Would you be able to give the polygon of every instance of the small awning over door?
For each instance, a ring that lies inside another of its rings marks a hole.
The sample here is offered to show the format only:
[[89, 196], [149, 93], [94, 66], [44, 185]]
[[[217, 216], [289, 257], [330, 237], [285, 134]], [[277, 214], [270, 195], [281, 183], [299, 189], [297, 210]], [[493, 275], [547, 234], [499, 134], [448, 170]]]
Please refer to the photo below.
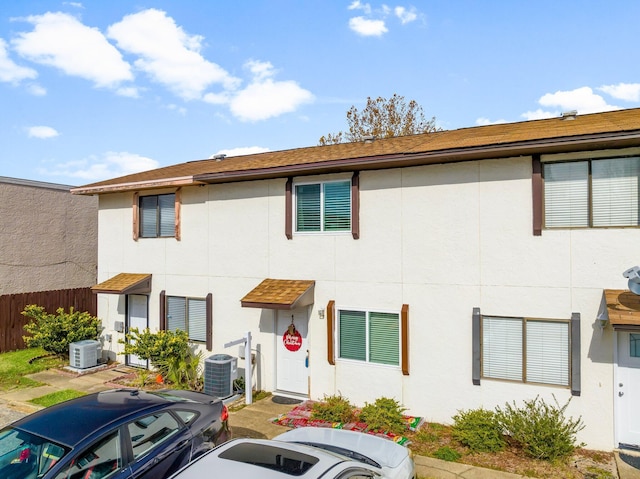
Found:
[[640, 331], [640, 296], [633, 293], [629, 290], [604, 290], [606, 304], [609, 322], [612, 326], [614, 330], [623, 331]]
[[314, 289], [315, 281], [311, 280], [295, 280], [269, 279], [263, 280], [263, 281], [241, 299], [241, 306], [246, 307], [285, 310], [291, 310], [313, 304], [314, 300]]
[[120, 294], [143, 294], [151, 292], [151, 274], [127, 273], [121, 273], [109, 279], [92, 287], [93, 293]]

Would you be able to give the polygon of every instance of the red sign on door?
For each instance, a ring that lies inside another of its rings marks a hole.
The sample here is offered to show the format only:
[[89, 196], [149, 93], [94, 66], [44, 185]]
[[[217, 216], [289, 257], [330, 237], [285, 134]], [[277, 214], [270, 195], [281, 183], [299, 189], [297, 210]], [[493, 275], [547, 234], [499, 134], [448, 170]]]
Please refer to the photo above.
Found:
[[295, 328], [290, 327], [283, 335], [283, 342], [286, 349], [293, 352], [297, 351], [301, 348], [302, 344], [302, 338], [299, 332]]

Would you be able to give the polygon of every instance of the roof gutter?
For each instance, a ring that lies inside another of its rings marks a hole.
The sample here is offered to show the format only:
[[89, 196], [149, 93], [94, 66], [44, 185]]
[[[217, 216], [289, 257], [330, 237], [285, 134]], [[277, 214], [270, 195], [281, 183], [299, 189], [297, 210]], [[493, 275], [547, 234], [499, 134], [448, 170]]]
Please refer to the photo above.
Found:
[[358, 170], [384, 169], [478, 160], [504, 158], [537, 154], [547, 154], [635, 146], [640, 146], [640, 131], [636, 130], [632, 132], [574, 136], [551, 139], [526, 141], [501, 145], [458, 148], [429, 152], [407, 153], [352, 158], [257, 169], [220, 172], [194, 175], [194, 180], [208, 184], [278, 178], [299, 175], [322, 174]]
[[187, 176], [175, 178], [166, 178], [155, 180], [149, 180], [138, 182], [124, 183], [81, 187], [71, 188], [71, 194], [88, 195], [128, 191], [135, 190], [135, 191], [159, 188], [174, 187], [203, 184], [202, 182], [195, 180], [193, 176]]

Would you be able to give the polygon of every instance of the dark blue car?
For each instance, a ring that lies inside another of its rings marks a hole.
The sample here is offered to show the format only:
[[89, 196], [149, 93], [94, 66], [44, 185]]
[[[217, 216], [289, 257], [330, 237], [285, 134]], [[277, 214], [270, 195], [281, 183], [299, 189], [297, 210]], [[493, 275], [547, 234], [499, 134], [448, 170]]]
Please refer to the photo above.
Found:
[[170, 390], [149, 392], [127, 389], [119, 389], [91, 394], [38, 411], [0, 430], [0, 479], [99, 479], [103, 478], [124, 479], [162, 479], [213, 447], [229, 439], [228, 410], [219, 398], [192, 391]]

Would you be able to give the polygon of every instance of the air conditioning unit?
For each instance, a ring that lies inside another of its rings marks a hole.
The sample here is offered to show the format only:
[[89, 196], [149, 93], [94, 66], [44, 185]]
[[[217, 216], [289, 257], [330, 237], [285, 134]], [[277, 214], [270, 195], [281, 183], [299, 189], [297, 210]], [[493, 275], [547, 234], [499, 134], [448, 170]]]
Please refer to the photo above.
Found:
[[94, 340], [83, 340], [69, 344], [69, 350], [70, 366], [79, 369], [84, 369], [97, 366], [98, 360], [102, 354], [101, 344], [100, 341]]
[[215, 354], [205, 359], [204, 378], [204, 393], [210, 395], [222, 398], [226, 398], [233, 395], [233, 381], [238, 378], [237, 358], [224, 354]]

